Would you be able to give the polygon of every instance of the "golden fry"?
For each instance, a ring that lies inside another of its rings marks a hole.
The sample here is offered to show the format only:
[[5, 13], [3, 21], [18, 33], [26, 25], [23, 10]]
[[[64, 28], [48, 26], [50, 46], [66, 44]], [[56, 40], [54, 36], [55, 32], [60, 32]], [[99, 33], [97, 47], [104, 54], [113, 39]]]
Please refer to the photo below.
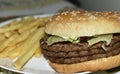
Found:
[[35, 27], [29, 30], [24, 32], [18, 36], [12, 41], [8, 44], [8, 46], [12, 46], [22, 41], [23, 41], [28, 38], [29, 35], [37, 29], [37, 27]]
[[10, 31], [4, 33], [5, 37], [9, 37], [13, 35], [14, 34]]
[[8, 28], [10, 26], [18, 24], [20, 22], [18, 20], [14, 20], [12, 21], [6, 25], [4, 26], [1, 27], [3, 28]]
[[40, 48], [37, 48], [34, 54], [35, 57], [39, 58], [41, 55], [41, 51], [43, 50], [39, 47]]
[[35, 20], [34, 16], [30, 16], [24, 21], [28, 22], [35, 21]]
[[8, 31], [12, 31], [13, 30], [18, 29], [24, 25], [28, 24], [32, 22], [33, 22], [34, 18], [33, 17], [29, 17], [29, 18], [25, 20], [19, 21], [16, 20], [5, 26], [0, 28], [0, 33], [4, 33]]
[[9, 32], [5, 32], [4, 34], [6, 38], [8, 38], [15, 34], [19, 34], [18, 33], [17, 31], [7, 31]]
[[0, 53], [0, 57], [4, 58], [8, 57], [8, 56], [11, 51], [15, 51], [13, 50], [18, 47], [23, 43], [20, 43], [13, 46], [9, 47], [8, 47], [2, 52]]
[[26, 18], [25, 17], [21, 17], [21, 20], [19, 20], [23, 23], [28, 23], [32, 21], [36, 21], [35, 20], [34, 16], [30, 16]]
[[44, 27], [40, 28], [34, 32], [25, 40], [23, 44], [10, 53], [9, 56], [12, 60], [13, 59], [17, 56], [18, 56], [20, 52], [20, 55], [25, 54], [23, 53], [27, 51], [28, 52], [29, 51], [29, 47], [35, 44], [33, 43], [37, 41], [38, 41], [43, 37], [44, 33], [44, 28], [42, 28]]
[[37, 19], [41, 19], [45, 22], [47, 22], [50, 17], [45, 17], [43, 18], [39, 18]]
[[13, 25], [9, 27], [1, 28], [0, 29], [0, 33], [5, 33], [5, 32], [14, 30], [20, 28], [22, 26], [19, 24], [17, 25]]
[[5, 35], [4, 34], [0, 34], [0, 40], [2, 40], [6, 39]]
[[19, 56], [18, 58], [14, 63], [14, 65], [18, 68], [16, 69], [21, 69], [30, 58], [32, 57], [36, 50], [39, 46], [39, 42], [36, 43], [32, 46], [29, 47], [29, 51], [25, 52], [24, 54]]
[[20, 33], [21, 33], [25, 31], [32, 28], [41, 24], [43, 24], [42, 20], [40, 19], [38, 20], [37, 20], [31, 23], [28, 24], [30, 25], [25, 25], [18, 30], [19, 32]]
[[6, 38], [0, 40], [0, 45], [2, 45], [6, 40]]
[[4, 41], [0, 46], [0, 52], [4, 50], [8, 45], [8, 44], [12, 43], [10, 42], [12, 41], [18, 36], [20, 36], [18, 34], [14, 34], [14, 35]]

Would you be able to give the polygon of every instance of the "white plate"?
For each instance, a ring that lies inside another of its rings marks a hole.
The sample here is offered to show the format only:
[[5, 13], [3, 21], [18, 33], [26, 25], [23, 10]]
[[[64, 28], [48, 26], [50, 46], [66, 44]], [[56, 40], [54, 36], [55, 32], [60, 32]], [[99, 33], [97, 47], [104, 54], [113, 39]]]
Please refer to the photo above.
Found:
[[[47, 61], [42, 55], [40, 58], [36, 58], [34, 57], [29, 60], [22, 70], [17, 70], [14, 66], [12, 61], [8, 58], [2, 59], [4, 58], [0, 58], [0, 67], [8, 70], [20, 73], [31, 74], [57, 74], [49, 65], [47, 62]], [[13, 19], [2, 23], [0, 23], [0, 26], [3, 26], [9, 23], [13, 20], [15, 19]], [[53, 14], [49, 14], [45, 15], [37, 15], [34, 17], [45, 17], [50, 16]], [[17, 18], [18, 21], [20, 18]], [[78, 74], [82, 74], [84, 73], [80, 73]], [[83, 72], [86, 73], [88, 72]]]

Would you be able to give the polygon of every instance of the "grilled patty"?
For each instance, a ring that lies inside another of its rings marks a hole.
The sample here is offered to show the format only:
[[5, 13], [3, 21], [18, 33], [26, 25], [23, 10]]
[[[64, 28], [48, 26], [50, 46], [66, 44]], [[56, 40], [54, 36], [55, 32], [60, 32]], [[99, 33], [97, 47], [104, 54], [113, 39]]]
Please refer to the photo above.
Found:
[[44, 50], [43, 51], [44, 56], [52, 62], [56, 63], [65, 64], [79, 63], [82, 62], [96, 59], [101, 58], [105, 58], [107, 57], [116, 55], [120, 53], [120, 34], [114, 34], [113, 38], [110, 44], [110, 45], [105, 47], [106, 49], [105, 51], [102, 47], [102, 46], [104, 42], [99, 42], [95, 44], [91, 47], [88, 47], [88, 45], [87, 40], [91, 38], [87, 37], [79, 38], [83, 40], [79, 43], [74, 44], [72, 43], [66, 42], [62, 42], [56, 43], [50, 46], [47, 46], [46, 42], [47, 38], [46, 37], [42, 40], [41, 45]]

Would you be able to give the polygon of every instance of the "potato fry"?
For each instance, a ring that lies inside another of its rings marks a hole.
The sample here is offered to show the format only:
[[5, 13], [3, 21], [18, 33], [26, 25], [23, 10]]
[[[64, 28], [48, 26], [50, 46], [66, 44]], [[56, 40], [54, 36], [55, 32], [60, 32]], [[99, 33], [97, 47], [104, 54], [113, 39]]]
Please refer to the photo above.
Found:
[[29, 50], [30, 49], [28, 54], [28, 51], [24, 53], [24, 54], [19, 56], [18, 58], [14, 63], [14, 65], [18, 68], [16, 69], [21, 69], [30, 58], [32, 57], [36, 50], [39, 46], [39, 42], [36, 43], [32, 46], [30, 46]]
[[12, 47], [10, 47], [5, 49], [5, 50], [0, 53], [0, 57], [5, 58], [7, 57], [8, 53], [9, 52], [13, 50], [16, 46]]
[[25, 17], [21, 17], [21, 20], [19, 20], [23, 23], [34, 21], [35, 21], [35, 20], [34, 16], [30, 16], [26, 18]]
[[20, 22], [18, 20], [14, 20], [12, 21], [8, 24], [2, 27], [2, 28], [6, 28], [10, 26], [18, 24]]
[[16, 24], [18, 25], [13, 25], [9, 27], [0, 28], [0, 33], [5, 33], [5, 32], [14, 30], [19, 28], [22, 27], [21, 24]]
[[34, 21], [34, 17], [29, 17], [29, 18], [23, 21], [15, 21], [11, 22], [8, 26], [10, 27], [5, 26], [7, 27], [4, 27], [0, 28], [0, 33], [5, 33], [5, 32], [13, 30], [18, 29], [23, 26], [29, 24]]
[[1, 45], [6, 41], [6, 37], [5, 39], [1, 39], [0, 41], [0, 45]]
[[31, 29], [30, 30], [25, 32], [20, 35], [19, 34], [15, 34], [8, 39], [1, 45], [0, 46], [0, 51], [2, 51], [5, 47], [10, 46], [16, 45], [15, 44], [20, 42], [26, 39], [30, 34], [31, 33], [37, 29], [37, 27], [35, 27]]
[[26, 41], [24, 41], [24, 43], [13, 51], [9, 54], [9, 56], [12, 60], [13, 59], [17, 56], [19, 56], [19, 52], [21, 56], [23, 54], [27, 51], [28, 52], [29, 51], [29, 47], [33, 45], [34, 45], [35, 42], [40, 40], [44, 35], [44, 27], [43, 27], [41, 28], [40, 28], [31, 34], [32, 35], [28, 37]]
[[38, 48], [37, 49], [34, 54], [35, 57], [38, 58], [41, 56], [42, 49], [40, 47]]
[[30, 16], [26, 19], [26, 23], [27, 22], [35, 21], [35, 20], [34, 16]]
[[8, 38], [13, 35], [15, 34], [19, 34], [18, 33], [17, 31], [8, 31], [4, 33], [5, 37]]
[[5, 35], [4, 34], [0, 34], [0, 40], [2, 40], [6, 39]]
[[43, 19], [44, 22], [47, 22], [50, 17], [43, 17], [45, 18], [38, 17], [38, 19]]
[[29, 35], [37, 29], [37, 27], [35, 27], [31, 29], [25, 32], [24, 32], [18, 36], [12, 41], [6, 46], [13, 46], [18, 43], [22, 41], [23, 41], [28, 38]]
[[21, 41], [21, 43], [14, 45], [16, 46], [7, 47], [4, 51], [0, 53], [0, 57], [4, 58], [8, 57], [9, 54], [12, 50], [13, 52], [15, 48], [19, 47], [22, 43]]
[[4, 50], [8, 45], [11, 41], [12, 41], [18, 36], [20, 36], [18, 34], [14, 34], [14, 35], [10, 37], [10, 38], [5, 40], [0, 46], [0, 52]]
[[[8, 27], [19, 24], [21, 22], [17, 20], [13, 20], [8, 26]], [[6, 24], [6, 26], [7, 26], [7, 25]]]
[[44, 24], [42, 21], [42, 19], [39, 19], [34, 22], [32, 23], [29, 23], [29, 27], [28, 25], [25, 25], [17, 31], [19, 31], [19, 33], [21, 33], [27, 30], [33, 28], [31, 27], [38, 26], [40, 24]]
[[4, 33], [5, 37], [9, 37], [13, 35], [14, 34], [10, 31]]

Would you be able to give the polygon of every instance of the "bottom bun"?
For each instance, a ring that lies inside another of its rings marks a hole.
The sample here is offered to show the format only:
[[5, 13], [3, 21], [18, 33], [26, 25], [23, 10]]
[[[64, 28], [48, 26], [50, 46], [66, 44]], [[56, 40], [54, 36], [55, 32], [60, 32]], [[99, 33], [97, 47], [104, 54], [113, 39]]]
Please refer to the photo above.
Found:
[[88, 61], [80, 63], [72, 64], [60, 64], [49, 62], [49, 63], [57, 72], [64, 73], [69, 73], [82, 72], [86, 72], [87, 71], [92, 72], [101, 70], [105, 70], [110, 69], [116, 67], [120, 65], [120, 53], [119, 55], [113, 56], [107, 58], [103, 58], [95, 60]]

